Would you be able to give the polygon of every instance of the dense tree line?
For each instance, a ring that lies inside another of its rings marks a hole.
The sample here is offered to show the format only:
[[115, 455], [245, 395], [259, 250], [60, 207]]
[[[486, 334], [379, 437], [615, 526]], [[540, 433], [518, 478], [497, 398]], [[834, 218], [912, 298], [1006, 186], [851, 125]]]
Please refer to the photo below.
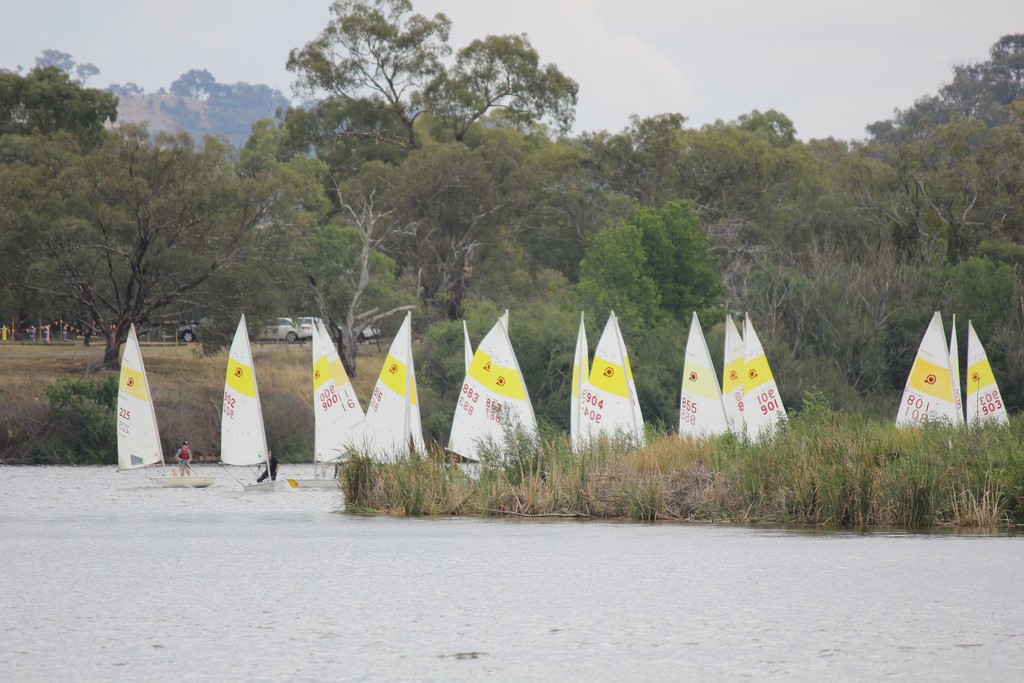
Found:
[[[107, 108], [86, 105], [102, 95], [69, 81], [61, 83], [75, 116], [43, 125], [18, 89], [54, 73], [0, 74], [0, 262], [3, 309], [48, 308], [90, 320], [100, 329], [204, 314], [229, 320], [301, 310], [327, 319], [351, 371], [362, 327], [396, 328], [400, 311], [415, 306], [424, 425], [434, 437], [445, 438], [462, 372], [462, 319], [477, 342], [505, 308], [511, 309], [510, 332], [540, 419], [551, 428], [566, 428], [573, 345], [581, 309], [593, 341], [613, 308], [622, 322], [645, 415], [652, 422], [675, 425], [687, 321], [696, 310], [720, 359], [724, 315], [749, 312], [767, 351], [787, 406], [797, 409], [810, 391], [839, 408], [891, 420], [918, 342], [934, 310], [957, 315], [961, 350], [969, 317], [984, 341], [1008, 404], [1024, 407], [1024, 116], [1020, 82], [1024, 35], [1000, 38], [986, 63], [955, 68], [952, 82], [889, 121], [872, 123], [866, 141], [799, 140], [793, 122], [779, 111], [754, 112], [693, 129], [681, 113], [631, 119], [621, 131], [566, 135], [574, 115], [576, 84], [553, 65], [543, 65], [526, 36], [490, 36], [453, 51], [448, 17], [417, 15], [407, 0], [338, 1], [322, 34], [292, 51], [287, 64], [314, 103], [256, 127], [238, 150], [210, 138], [199, 147], [187, 136], [159, 137], [128, 126], [95, 133], [114, 118]], [[120, 333], [107, 339], [108, 360], [115, 360]], [[198, 76], [180, 87], [202, 88]]]

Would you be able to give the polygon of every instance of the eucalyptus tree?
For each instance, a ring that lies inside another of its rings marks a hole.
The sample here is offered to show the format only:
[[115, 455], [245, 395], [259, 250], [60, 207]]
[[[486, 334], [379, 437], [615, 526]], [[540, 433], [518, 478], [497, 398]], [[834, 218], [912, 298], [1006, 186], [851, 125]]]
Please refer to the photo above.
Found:
[[561, 272], [571, 283], [579, 280], [579, 266], [593, 235], [606, 226], [631, 218], [635, 209], [635, 202], [623, 194], [608, 187], [605, 173], [592, 151], [578, 141], [551, 142], [544, 140], [531, 149], [514, 170], [516, 180], [509, 184], [509, 221], [515, 226], [520, 242], [527, 251], [535, 268], [548, 268]]
[[82, 146], [89, 147], [97, 145], [104, 135], [105, 125], [116, 122], [118, 98], [110, 93], [83, 87], [69, 77], [68, 73], [57, 66], [46, 66], [33, 69], [26, 75], [0, 71], [0, 135], [27, 135], [37, 132], [45, 134], [66, 131], [75, 137]]
[[[381, 141], [403, 144], [411, 149], [416, 147], [414, 123], [422, 111], [417, 105], [418, 94], [442, 69], [442, 59], [452, 51], [447, 42], [452, 22], [440, 12], [431, 19], [412, 12], [410, 0], [338, 0], [330, 6], [332, 18], [317, 38], [289, 54], [287, 69], [297, 74], [296, 91], [310, 95], [325, 95], [341, 104], [343, 108], [368, 109], [377, 115], [367, 125], [339, 130], [340, 135], [369, 137]], [[354, 117], [341, 123], [357, 123]]]
[[333, 136], [366, 138], [400, 145], [410, 150], [420, 147], [415, 124], [425, 114], [442, 122], [456, 141], [463, 141], [472, 125], [499, 109], [512, 125], [527, 125], [549, 119], [559, 132], [567, 132], [574, 121], [578, 85], [551, 64], [541, 66], [539, 56], [525, 35], [486, 36], [459, 50], [451, 67], [444, 63], [453, 50], [448, 43], [452, 22], [441, 12], [429, 18], [413, 12], [410, 0], [339, 0], [331, 5], [332, 19], [316, 39], [291, 52], [286, 67], [297, 75], [296, 91], [333, 102]]
[[402, 304], [395, 283], [395, 262], [384, 254], [385, 245], [403, 225], [395, 205], [394, 185], [396, 169], [379, 162], [371, 162], [363, 165], [359, 173], [336, 185], [336, 200], [341, 209], [334, 219], [312, 231], [306, 247], [304, 262], [308, 282], [322, 317], [335, 338], [342, 361], [349, 375], [356, 376], [357, 341], [364, 329], [399, 312], [414, 308], [413, 304]]
[[458, 51], [454, 65], [450, 70], [440, 72], [426, 87], [422, 99], [425, 109], [444, 122], [457, 141], [463, 141], [470, 127], [492, 111], [499, 110], [503, 113], [502, 119], [518, 126], [526, 126], [548, 118], [560, 134], [568, 133], [575, 119], [578, 85], [552, 64], [540, 65], [539, 56], [525, 34], [494, 36], [478, 39]]
[[396, 235], [391, 247], [399, 263], [415, 273], [422, 300], [453, 320], [462, 317], [462, 305], [475, 264], [482, 257], [502, 227], [502, 212], [505, 208], [505, 199], [481, 154], [461, 144], [451, 143], [429, 146], [412, 154], [402, 166], [399, 182], [399, 208], [405, 228]]
[[[25, 145], [19, 159], [0, 165], [0, 203], [6, 219], [0, 249], [9, 259], [31, 264], [13, 275], [3, 273], [5, 284], [75, 306], [105, 339], [104, 366], [117, 366], [119, 346], [127, 336], [129, 324], [147, 325], [219, 278], [224, 282], [230, 270], [267, 262], [272, 248], [279, 258], [290, 241], [283, 239], [279, 211], [290, 211], [294, 203], [275, 167], [237, 166], [234, 149], [212, 137], [197, 151], [188, 135], [152, 137], [138, 126], [115, 129], [93, 153], [81, 155], [62, 136], [36, 137]], [[261, 282], [236, 283], [239, 294], [253, 298]], [[225, 295], [225, 291], [206, 292], [207, 299]], [[259, 275], [260, 269], [249, 268], [248, 275]]]
[[687, 152], [684, 132], [685, 116], [676, 112], [644, 118], [632, 115], [628, 126], [616, 135], [605, 132], [585, 135], [580, 144], [588, 151], [608, 186], [615, 191], [631, 198], [645, 206], [659, 206], [668, 201], [684, 198], [680, 193], [684, 180], [682, 173], [685, 168], [681, 163]]

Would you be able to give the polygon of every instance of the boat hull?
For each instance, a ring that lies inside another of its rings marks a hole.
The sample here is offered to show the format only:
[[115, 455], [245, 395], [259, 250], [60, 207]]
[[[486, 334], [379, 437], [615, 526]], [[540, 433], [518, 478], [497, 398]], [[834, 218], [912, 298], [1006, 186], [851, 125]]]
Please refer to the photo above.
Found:
[[248, 484], [244, 484], [243, 488], [245, 492], [260, 491], [268, 491], [281, 490], [289, 488], [289, 484], [284, 480], [278, 480], [276, 481], [266, 481], [258, 483]]
[[338, 480], [329, 478], [305, 479], [300, 479], [290, 478], [285, 480], [292, 488], [303, 489], [336, 489], [340, 488], [340, 484]]
[[203, 488], [211, 486], [215, 480], [213, 477], [203, 476], [163, 476], [157, 477], [150, 477], [152, 483], [157, 486], [163, 488]]

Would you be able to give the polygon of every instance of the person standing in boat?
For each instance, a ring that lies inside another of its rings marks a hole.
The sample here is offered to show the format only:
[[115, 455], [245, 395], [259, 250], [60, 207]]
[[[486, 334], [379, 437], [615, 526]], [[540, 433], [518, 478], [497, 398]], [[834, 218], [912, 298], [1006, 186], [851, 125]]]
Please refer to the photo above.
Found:
[[269, 476], [272, 481], [276, 481], [276, 477], [278, 469], [278, 461], [271, 451], [268, 448], [268, 458], [269, 464], [268, 468], [263, 471], [257, 479], [257, 483], [263, 482]]
[[179, 474], [182, 476], [191, 476], [190, 462], [192, 457], [188, 441], [184, 440], [181, 447], [177, 451], [176, 456], [179, 466]]

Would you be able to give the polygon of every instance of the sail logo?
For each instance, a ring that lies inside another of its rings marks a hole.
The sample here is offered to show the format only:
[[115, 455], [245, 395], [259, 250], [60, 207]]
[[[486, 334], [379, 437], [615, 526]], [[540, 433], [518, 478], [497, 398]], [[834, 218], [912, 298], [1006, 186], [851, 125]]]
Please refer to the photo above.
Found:
[[499, 386], [504, 386], [506, 382], [505, 378], [503, 376], [499, 376], [496, 380], [496, 384]]
[[241, 367], [237, 367], [234, 372], [234, 376], [240, 379], [243, 375], [243, 371]]
[[980, 375], [978, 372], [974, 372], [971, 377], [972, 381], [972, 382], [979, 383], [980, 381]]
[[929, 385], [933, 385], [937, 382], [937, 378], [936, 375], [932, 374], [928, 374], [924, 381], [925, 381], [925, 383]]
[[126, 384], [128, 388], [133, 387], [135, 382], [133, 377], [128, 377]]
[[315, 370], [314, 373], [314, 380], [319, 380], [321, 374], [319, 370]]
[[751, 369], [748, 373], [749, 378], [751, 379], [755, 379], [758, 377], [758, 373], [755, 369]]
[[735, 370], [731, 370], [729, 374], [729, 378], [734, 381], [738, 380], [739, 376], [738, 374]]
[[396, 363], [392, 363], [388, 369], [389, 374], [396, 374], [398, 371], [398, 366]]
[[689, 380], [692, 382], [697, 382], [698, 380], [698, 374], [695, 372], [691, 372], [689, 375]]
[[607, 367], [604, 371], [604, 376], [609, 378], [614, 376], [615, 372], [613, 368], [611, 367]]
[[491, 362], [487, 362], [487, 363], [483, 365], [482, 369], [487, 372], [490, 372], [491, 368]]

